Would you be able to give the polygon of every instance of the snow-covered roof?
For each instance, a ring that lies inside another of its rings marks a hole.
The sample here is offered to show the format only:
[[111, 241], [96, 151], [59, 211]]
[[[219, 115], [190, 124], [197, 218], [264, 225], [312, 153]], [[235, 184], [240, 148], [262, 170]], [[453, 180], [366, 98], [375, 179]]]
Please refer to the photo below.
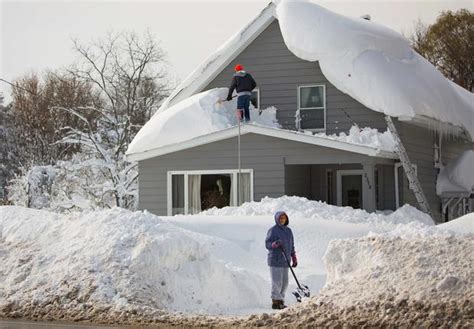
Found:
[[[240, 129], [241, 136], [251, 133], [294, 141], [313, 145], [326, 147], [365, 155], [373, 157], [378, 157], [392, 159], [398, 159], [398, 156], [393, 152], [375, 147], [370, 145], [366, 145], [348, 142], [335, 139], [330, 136], [306, 134], [305, 133], [252, 124], [243, 124]], [[203, 145], [238, 136], [239, 130], [238, 126], [234, 126], [229, 128], [217, 131], [181, 142], [167, 145], [148, 150], [138, 153], [131, 153], [126, 156], [131, 161], [138, 161]]]
[[445, 78], [435, 67], [411, 48], [409, 42], [397, 32], [371, 21], [359, 18], [349, 18], [332, 12], [310, 1], [282, 1], [277, 5], [272, 2], [253, 20], [215, 52], [182, 82], [163, 104], [156, 115], [192, 95], [199, 92], [277, 17], [287, 47], [297, 56], [305, 60], [318, 62], [326, 78], [339, 89], [372, 110], [396, 117], [402, 120], [416, 122], [438, 128], [446, 123], [467, 132], [472, 140], [474, 135], [474, 95]]
[[[237, 136], [239, 131], [238, 124], [235, 113], [236, 98], [229, 102], [218, 102], [226, 97], [228, 88], [219, 88], [196, 94], [162, 112], [152, 117], [138, 133], [127, 150], [127, 158], [131, 161], [138, 161], [218, 141]], [[276, 119], [276, 109], [272, 107], [264, 110], [259, 114], [258, 110], [251, 109], [251, 122], [240, 127], [241, 135], [252, 133], [353, 152], [370, 156], [394, 159], [398, 157], [393, 153], [394, 146], [393, 139], [389, 132], [380, 133], [375, 129], [353, 127], [348, 135], [342, 133], [338, 136], [321, 133], [315, 135], [309, 132], [299, 132], [281, 129]]]
[[441, 169], [437, 179], [437, 194], [441, 196], [468, 196], [472, 193], [474, 193], [474, 150], [466, 150], [461, 155], [449, 162], [446, 166]]

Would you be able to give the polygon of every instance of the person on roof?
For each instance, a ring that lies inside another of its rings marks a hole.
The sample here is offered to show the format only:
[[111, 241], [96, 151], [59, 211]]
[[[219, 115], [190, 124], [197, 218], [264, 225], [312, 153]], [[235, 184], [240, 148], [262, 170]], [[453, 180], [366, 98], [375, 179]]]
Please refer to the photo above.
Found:
[[292, 259], [292, 267], [296, 267], [298, 263], [295, 251], [293, 234], [290, 228], [288, 227], [289, 221], [287, 214], [283, 211], [279, 211], [274, 214], [275, 225], [271, 227], [268, 231], [265, 242], [265, 245], [268, 251], [267, 262], [270, 268], [270, 272], [272, 285], [271, 291], [272, 309], [281, 309], [286, 308], [284, 301], [285, 293], [288, 286], [288, 275], [289, 269], [287, 259]]
[[232, 95], [235, 89], [238, 95], [237, 102], [237, 111], [238, 117], [241, 121], [245, 119], [245, 123], [246, 122], [250, 121], [250, 116], [249, 109], [251, 94], [252, 91], [257, 85], [251, 74], [247, 73], [244, 68], [241, 64], [237, 64], [234, 69], [235, 70], [229, 90], [228, 95], [226, 100], [229, 101], [232, 99]]

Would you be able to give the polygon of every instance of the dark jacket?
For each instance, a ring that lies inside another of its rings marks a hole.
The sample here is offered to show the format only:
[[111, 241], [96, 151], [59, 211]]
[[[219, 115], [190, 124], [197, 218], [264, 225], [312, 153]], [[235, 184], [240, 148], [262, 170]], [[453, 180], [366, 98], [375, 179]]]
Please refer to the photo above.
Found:
[[235, 89], [239, 95], [244, 94], [250, 95], [252, 90], [257, 86], [256, 82], [250, 74], [244, 71], [237, 71], [233, 76], [231, 84], [229, 88], [228, 96], [227, 98], [228, 100], [232, 98], [232, 94], [234, 90]]
[[[268, 250], [267, 262], [269, 266], [278, 267], [288, 267], [288, 264], [283, 255], [282, 251], [284, 250], [287, 257], [288, 261], [291, 261], [291, 255], [295, 253], [294, 242], [293, 235], [291, 229], [287, 226], [289, 223], [289, 219], [284, 225], [280, 225], [278, 220], [281, 214], [286, 214], [282, 211], [278, 211], [274, 217], [276, 225], [272, 226], [268, 231], [267, 236], [265, 241], [265, 245]], [[281, 239], [283, 250], [281, 247], [274, 249], [271, 246], [273, 242]]]

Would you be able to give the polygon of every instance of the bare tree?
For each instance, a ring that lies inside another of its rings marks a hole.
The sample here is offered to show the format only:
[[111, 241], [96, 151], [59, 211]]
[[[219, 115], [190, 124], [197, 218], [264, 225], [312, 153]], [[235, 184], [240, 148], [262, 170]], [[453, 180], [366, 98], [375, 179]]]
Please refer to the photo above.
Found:
[[415, 26], [415, 32], [410, 38], [413, 48], [433, 64], [449, 79], [470, 91], [474, 91], [474, 14], [467, 9], [461, 9], [455, 12], [449, 11], [443, 11], [439, 16], [434, 24], [427, 26], [418, 21]]
[[136, 189], [136, 180], [138, 175], [136, 169], [136, 163], [126, 163], [124, 156], [129, 144], [138, 131], [157, 109], [158, 104], [167, 94], [167, 84], [165, 66], [164, 53], [148, 32], [141, 38], [134, 33], [110, 34], [105, 38], [89, 45], [83, 45], [78, 40], [74, 41], [74, 48], [79, 56], [79, 61], [69, 72], [77, 79], [92, 84], [99, 95], [101, 103], [87, 110], [97, 113], [93, 120], [85, 116], [83, 109], [63, 107], [57, 108], [77, 117], [84, 125], [80, 129], [70, 126], [62, 127], [66, 134], [60, 143], [81, 145], [82, 149], [90, 153], [97, 161], [89, 161], [87, 165], [92, 165], [103, 172], [112, 182], [109, 192], [113, 194], [118, 206], [128, 208], [132, 206]]

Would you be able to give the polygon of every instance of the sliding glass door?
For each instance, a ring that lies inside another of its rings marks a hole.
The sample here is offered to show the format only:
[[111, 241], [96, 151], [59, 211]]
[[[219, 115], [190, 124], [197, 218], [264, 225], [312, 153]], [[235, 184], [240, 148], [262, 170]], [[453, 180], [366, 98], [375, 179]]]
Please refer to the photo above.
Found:
[[241, 170], [240, 180], [238, 170], [198, 171], [178, 171], [168, 172], [168, 215], [185, 214], [195, 214], [213, 207], [222, 208], [228, 206], [236, 206], [253, 200], [253, 170]]

